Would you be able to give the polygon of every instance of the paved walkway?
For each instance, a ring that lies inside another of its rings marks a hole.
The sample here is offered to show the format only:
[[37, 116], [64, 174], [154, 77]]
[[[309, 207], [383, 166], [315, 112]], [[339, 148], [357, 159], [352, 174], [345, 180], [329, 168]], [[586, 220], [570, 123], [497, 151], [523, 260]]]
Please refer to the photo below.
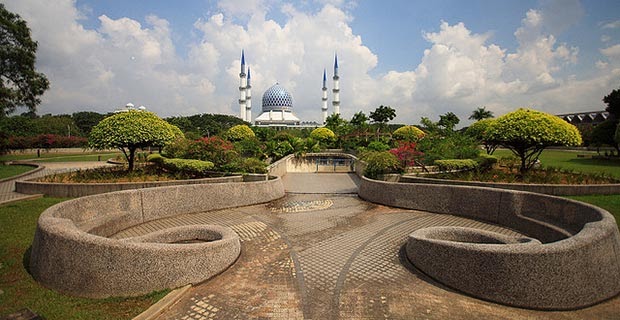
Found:
[[103, 161], [86, 161], [82, 162], [41, 162], [40, 164], [45, 167], [43, 170], [23, 176], [17, 179], [0, 182], [0, 204], [26, 199], [33, 196], [14, 192], [15, 188], [15, 181], [32, 179], [52, 174], [78, 170], [104, 166], [108, 166], [111, 165]]
[[[121, 238], [135, 236], [174, 226], [193, 224], [218, 224], [229, 226], [239, 234], [242, 242], [242, 253], [238, 261], [221, 275], [190, 289], [180, 301], [158, 319], [614, 319], [620, 318], [620, 299], [616, 298], [594, 307], [570, 312], [542, 312], [508, 307], [472, 298], [440, 285], [414, 269], [401, 252], [408, 234], [417, 229], [432, 226], [466, 226], [517, 236], [515, 232], [496, 226], [454, 216], [385, 207], [363, 201], [354, 194], [346, 194], [357, 181], [351, 175], [341, 174], [287, 174], [284, 179], [285, 189], [291, 192], [285, 198], [266, 204], [191, 214], [154, 221], [123, 231], [114, 237]], [[307, 193], [308, 189], [320, 193]]]

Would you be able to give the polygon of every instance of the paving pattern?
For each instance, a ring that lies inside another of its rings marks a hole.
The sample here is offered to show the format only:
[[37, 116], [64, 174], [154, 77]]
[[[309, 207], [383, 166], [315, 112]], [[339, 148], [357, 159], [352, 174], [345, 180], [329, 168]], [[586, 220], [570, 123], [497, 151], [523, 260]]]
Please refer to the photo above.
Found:
[[[417, 229], [432, 226], [462, 226], [487, 230], [518, 237], [518, 233], [501, 227], [459, 217], [386, 207], [362, 201], [356, 195], [342, 192], [316, 194], [299, 192], [287, 194], [285, 198], [266, 204], [185, 215], [150, 222], [118, 233], [115, 238], [136, 236], [164, 228], [188, 224], [218, 224], [230, 227], [239, 234], [242, 242], [242, 253], [238, 261], [222, 274], [190, 289], [184, 298], [158, 319], [490, 319], [620, 319], [620, 299], [616, 298], [591, 308], [568, 312], [544, 312], [507, 307], [469, 297], [438, 284], [413, 268], [401, 252], [408, 234]], [[325, 184], [331, 179], [344, 179], [342, 175], [323, 176]], [[284, 185], [287, 190], [300, 190], [299, 186]], [[340, 180], [340, 186], [347, 190], [350, 186]], [[304, 180], [299, 175], [295, 181], [300, 183]]]

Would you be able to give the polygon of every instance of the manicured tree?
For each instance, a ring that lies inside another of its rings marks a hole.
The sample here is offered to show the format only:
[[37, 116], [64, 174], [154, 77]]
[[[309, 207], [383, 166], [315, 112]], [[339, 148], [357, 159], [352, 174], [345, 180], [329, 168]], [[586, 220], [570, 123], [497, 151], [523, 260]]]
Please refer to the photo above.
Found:
[[497, 118], [488, 133], [488, 137], [494, 141], [511, 150], [521, 161], [520, 170], [521, 174], [525, 174], [534, 164], [543, 150], [550, 146], [577, 146], [581, 144], [582, 140], [579, 131], [574, 125], [570, 124], [558, 117], [542, 112], [534, 110], [522, 108]]
[[89, 147], [96, 149], [102, 149], [117, 148], [122, 151], [128, 163], [128, 171], [132, 171], [134, 167], [135, 152], [137, 149], [151, 146], [158, 147], [162, 147], [183, 135], [179, 128], [161, 119], [155, 114], [151, 112], [130, 110], [130, 111], [117, 113], [102, 120], [92, 129], [89, 138]]
[[474, 120], [478, 121], [489, 118], [493, 118], [493, 112], [485, 109], [487, 108], [483, 106], [478, 108], [472, 112], [472, 113], [469, 117], [470, 120]]
[[495, 123], [495, 119], [483, 119], [476, 122], [469, 126], [465, 132], [465, 134], [475, 139], [484, 145], [487, 154], [491, 155], [495, 151], [498, 146], [497, 141], [492, 140], [489, 136], [489, 132], [491, 128]]
[[392, 135], [393, 139], [400, 141], [415, 142], [422, 138], [426, 134], [422, 130], [414, 126], [405, 126], [401, 127], [394, 131]]
[[370, 112], [369, 116], [373, 121], [374, 123], [378, 124], [376, 134], [376, 138], [378, 139], [380, 131], [389, 121], [393, 120], [396, 116], [396, 112], [392, 107], [380, 105], [375, 111]]
[[255, 137], [255, 133], [246, 125], [236, 125], [232, 127], [227, 131], [226, 136], [230, 141], [239, 141], [247, 139], [254, 138]]
[[318, 141], [325, 146], [328, 146], [335, 141], [336, 141], [336, 137], [335, 133], [331, 130], [327, 128], [323, 127], [319, 128], [317, 128], [313, 130], [310, 134], [310, 138], [311, 138]]

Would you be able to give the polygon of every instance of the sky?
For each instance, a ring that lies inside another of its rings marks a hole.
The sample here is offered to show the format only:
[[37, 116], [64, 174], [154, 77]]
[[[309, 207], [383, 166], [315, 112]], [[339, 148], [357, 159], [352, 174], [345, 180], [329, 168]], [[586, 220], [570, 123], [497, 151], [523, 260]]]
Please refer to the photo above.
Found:
[[330, 113], [334, 54], [338, 54], [340, 85], [341, 114], [346, 120], [359, 110], [368, 113], [383, 104], [396, 109], [395, 123], [419, 124], [421, 116], [437, 121], [442, 114], [453, 111], [465, 126], [472, 111], [483, 106], [498, 116], [521, 107], [528, 107], [554, 114], [601, 110], [605, 108], [602, 98], [620, 85], [620, 1], [587, 0], [456, 0], [452, 1], [374, 0], [187, 0], [183, 1], [111, 0], [2, 0], [6, 7], [26, 20], [38, 45], [37, 68], [47, 76], [51, 84], [38, 109], [39, 114], [60, 114], [81, 111], [111, 112], [130, 102], [137, 106], [143, 105], [163, 117], [207, 113], [238, 115], [240, 54], [245, 49], [245, 59], [252, 71], [253, 119], [260, 114], [262, 93], [277, 81], [293, 95], [294, 111], [303, 121], [321, 121], [322, 71], [327, 69]]

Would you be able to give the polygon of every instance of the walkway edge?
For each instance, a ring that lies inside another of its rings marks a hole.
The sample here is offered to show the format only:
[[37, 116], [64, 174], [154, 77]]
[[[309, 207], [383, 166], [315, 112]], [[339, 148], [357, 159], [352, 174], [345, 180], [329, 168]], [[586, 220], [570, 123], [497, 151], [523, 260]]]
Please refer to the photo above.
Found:
[[0, 201], [0, 205], [4, 205], [20, 201], [25, 200], [31, 200], [41, 198], [45, 195], [42, 194], [36, 194], [32, 195], [25, 195], [22, 197], [13, 198], [5, 201]]
[[172, 291], [164, 297], [140, 314], [131, 320], [152, 320], [156, 318], [163, 313], [173, 305], [177, 303], [181, 298], [192, 286], [191, 284]]

